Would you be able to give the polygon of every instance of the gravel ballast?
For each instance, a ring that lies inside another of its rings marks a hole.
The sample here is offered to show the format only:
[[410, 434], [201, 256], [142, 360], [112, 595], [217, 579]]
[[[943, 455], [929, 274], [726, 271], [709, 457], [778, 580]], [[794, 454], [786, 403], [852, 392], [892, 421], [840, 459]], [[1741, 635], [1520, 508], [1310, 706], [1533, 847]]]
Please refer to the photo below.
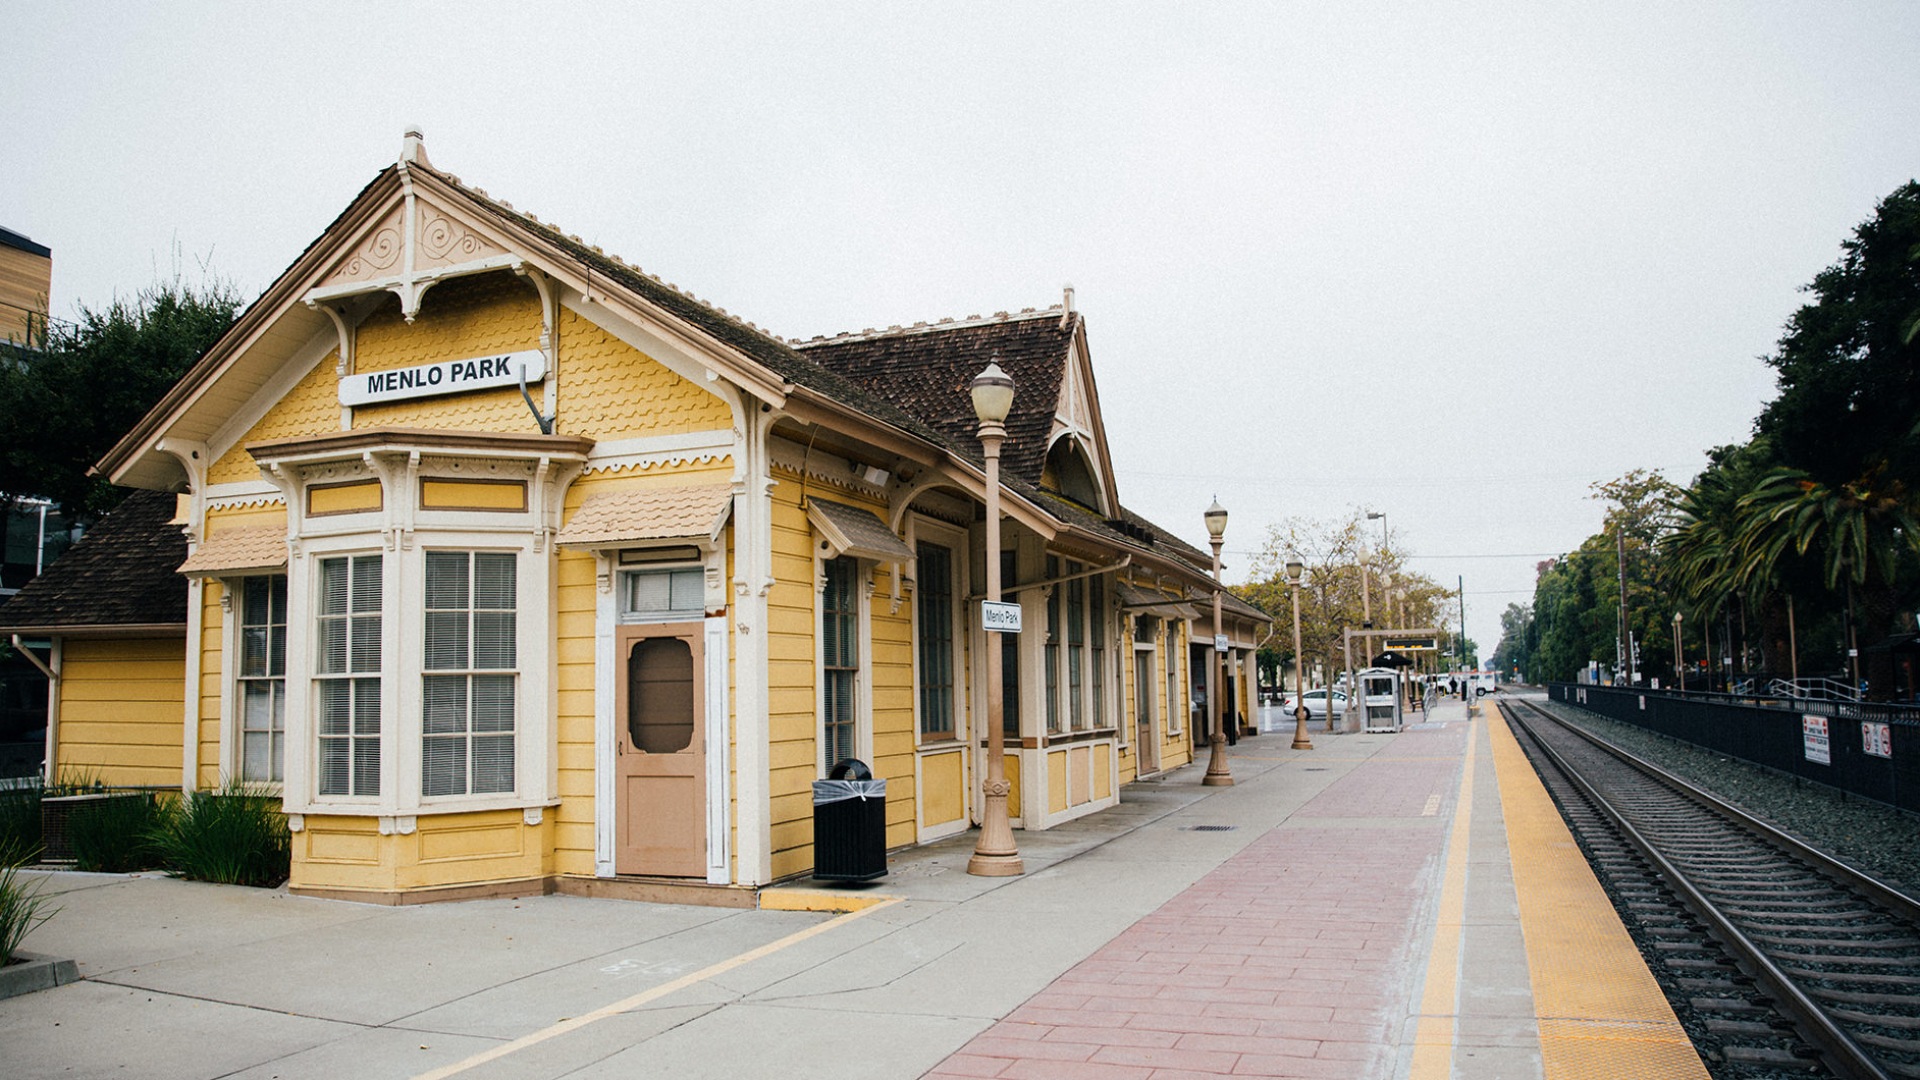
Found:
[[1920, 818], [1880, 803], [1845, 795], [1837, 790], [1792, 777], [1562, 703], [1535, 700], [1547, 710], [1738, 805], [1762, 819], [1912, 895], [1920, 896]]

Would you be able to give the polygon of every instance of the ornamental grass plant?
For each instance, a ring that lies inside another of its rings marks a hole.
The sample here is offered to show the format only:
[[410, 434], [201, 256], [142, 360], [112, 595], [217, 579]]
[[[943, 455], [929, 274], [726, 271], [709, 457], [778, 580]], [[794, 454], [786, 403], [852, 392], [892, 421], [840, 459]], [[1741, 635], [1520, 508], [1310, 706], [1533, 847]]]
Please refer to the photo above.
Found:
[[161, 864], [161, 856], [152, 839], [166, 818], [168, 809], [153, 792], [109, 792], [104, 798], [81, 805], [73, 810], [67, 825], [69, 841], [77, 869], [90, 872], [123, 873], [158, 868]]
[[217, 791], [195, 791], [168, 810], [151, 834], [158, 855], [169, 873], [193, 880], [274, 888], [290, 876], [291, 836], [278, 796], [258, 787], [231, 782]]
[[0, 788], [0, 868], [25, 865], [37, 859], [43, 843], [41, 828], [41, 807], [42, 787], [38, 777]]
[[57, 912], [40, 893], [40, 883], [21, 880], [17, 866], [0, 867], [0, 967], [14, 963], [18, 947], [27, 935]]

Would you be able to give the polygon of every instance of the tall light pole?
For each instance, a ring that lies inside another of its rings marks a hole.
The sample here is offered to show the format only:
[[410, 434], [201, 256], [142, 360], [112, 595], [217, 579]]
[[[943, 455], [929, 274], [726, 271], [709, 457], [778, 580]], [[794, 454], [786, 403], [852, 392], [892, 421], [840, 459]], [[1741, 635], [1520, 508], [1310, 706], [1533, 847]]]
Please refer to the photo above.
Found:
[[1679, 691], [1684, 690], [1683, 652], [1681, 639], [1682, 623], [1683, 616], [1681, 612], [1676, 610], [1673, 616], [1673, 631], [1675, 659], [1675, 683], [1674, 690]]
[[[1304, 583], [1304, 565], [1296, 556], [1286, 563], [1287, 579], [1291, 587], [1296, 676], [1296, 730], [1292, 746], [1293, 750], [1313, 749], [1308, 730], [1309, 711], [1304, 698], [1304, 666], [1300, 614], [1300, 591]], [[1329, 689], [1328, 708], [1331, 716], [1332, 698]]]
[[[988, 635], [986, 648], [988, 752], [987, 771], [982, 783], [983, 810], [981, 831], [967, 869], [970, 874], [981, 876], [1015, 876], [1023, 873], [1023, 862], [1017, 851], [1007, 807], [1010, 788], [1005, 769], [1003, 679], [1000, 642]], [[997, 606], [1001, 599], [1000, 552], [1000, 493], [999, 464], [1000, 447], [1006, 435], [1004, 423], [1013, 401], [1014, 381], [993, 361], [970, 384], [985, 464], [986, 568], [986, 601]]]
[[[1370, 608], [1370, 591], [1368, 580], [1371, 560], [1363, 559], [1363, 625], [1368, 629], [1373, 629]], [[1382, 536], [1382, 546], [1380, 550], [1383, 560], [1383, 611], [1386, 606], [1386, 590], [1384, 566], [1387, 532], [1385, 512], [1368, 511], [1366, 515], [1366, 520], [1381, 520]], [[1372, 647], [1370, 638], [1368, 648]]]
[[1213, 722], [1210, 734], [1210, 757], [1202, 786], [1230, 786], [1235, 783], [1227, 764], [1225, 726], [1228, 703], [1226, 699], [1224, 634], [1220, 556], [1228, 514], [1216, 499], [1203, 514], [1212, 549], [1212, 566], [1215, 585], [1213, 608], [1213, 621], [1215, 637], [1212, 666], [1215, 676]]

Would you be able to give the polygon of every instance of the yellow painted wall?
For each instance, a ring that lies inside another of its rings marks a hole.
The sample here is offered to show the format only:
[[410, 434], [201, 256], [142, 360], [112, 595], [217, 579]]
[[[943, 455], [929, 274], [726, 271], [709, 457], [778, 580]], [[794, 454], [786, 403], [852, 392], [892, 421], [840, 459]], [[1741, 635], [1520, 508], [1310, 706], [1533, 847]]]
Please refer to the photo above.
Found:
[[185, 640], [181, 636], [147, 639], [66, 639], [63, 644], [55, 778], [70, 770], [81, 770], [110, 784], [177, 786], [181, 783], [183, 714], [185, 698]]
[[[452, 279], [429, 290], [412, 325], [404, 321], [397, 297], [390, 295], [358, 326], [355, 343], [355, 371], [370, 372], [538, 348], [541, 326], [539, 294], [525, 278], [504, 271]], [[354, 428], [401, 427], [487, 431], [522, 434], [538, 432], [538, 427], [515, 386], [471, 393], [427, 397], [357, 408], [352, 419]]]
[[[769, 595], [769, 698], [772, 871], [776, 878], [799, 873], [812, 867], [811, 782], [818, 777], [817, 603], [819, 598], [813, 559], [814, 534], [801, 503], [803, 490], [850, 505], [862, 505], [884, 515], [885, 507], [844, 489], [823, 487], [816, 479], [803, 484], [798, 474], [776, 468], [773, 495], [772, 546], [775, 584]], [[872, 701], [872, 767], [875, 777], [888, 780], [887, 846], [910, 845], [917, 839], [915, 772], [916, 721], [914, 704], [911, 593], [904, 591], [899, 611], [892, 610], [892, 567], [882, 564], [872, 569], [873, 590], [867, 602], [872, 644], [864, 663]]]
[[[218, 579], [209, 579], [202, 587], [200, 613], [202, 630], [200, 658], [198, 765], [195, 784], [202, 789], [216, 789], [231, 777], [221, 775], [220, 756], [224, 720], [226, 688], [224, 681], [227, 613], [220, 607], [226, 584]], [[234, 507], [209, 507], [201, 534], [208, 539], [240, 529], [274, 528], [284, 530], [286, 525], [285, 503], [273, 502]]]
[[296, 888], [383, 893], [448, 886], [518, 881], [544, 877], [554, 872], [552, 817], [537, 825], [527, 826], [519, 810], [421, 816], [414, 833], [381, 836], [377, 817], [307, 815], [304, 830], [294, 835], [292, 880]]
[[563, 433], [603, 439], [669, 435], [731, 428], [732, 416], [727, 404], [697, 384], [684, 379], [572, 311], [563, 309], [560, 321], [560, 374], [556, 394]]
[[214, 485], [241, 482], [255, 482], [261, 479], [260, 471], [245, 449], [247, 443], [339, 431], [338, 378], [335, 373], [338, 352], [331, 352], [320, 361], [232, 447], [226, 450], [208, 471], [208, 483]]

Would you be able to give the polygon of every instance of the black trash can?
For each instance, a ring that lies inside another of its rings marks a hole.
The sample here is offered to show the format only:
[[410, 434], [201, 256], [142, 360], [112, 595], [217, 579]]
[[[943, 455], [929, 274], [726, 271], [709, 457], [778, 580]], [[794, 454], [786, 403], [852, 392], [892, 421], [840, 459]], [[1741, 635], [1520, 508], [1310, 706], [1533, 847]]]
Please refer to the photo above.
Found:
[[886, 781], [872, 779], [868, 766], [854, 758], [837, 763], [830, 771], [829, 779], [813, 782], [815, 880], [868, 882], [886, 875], [885, 833]]

